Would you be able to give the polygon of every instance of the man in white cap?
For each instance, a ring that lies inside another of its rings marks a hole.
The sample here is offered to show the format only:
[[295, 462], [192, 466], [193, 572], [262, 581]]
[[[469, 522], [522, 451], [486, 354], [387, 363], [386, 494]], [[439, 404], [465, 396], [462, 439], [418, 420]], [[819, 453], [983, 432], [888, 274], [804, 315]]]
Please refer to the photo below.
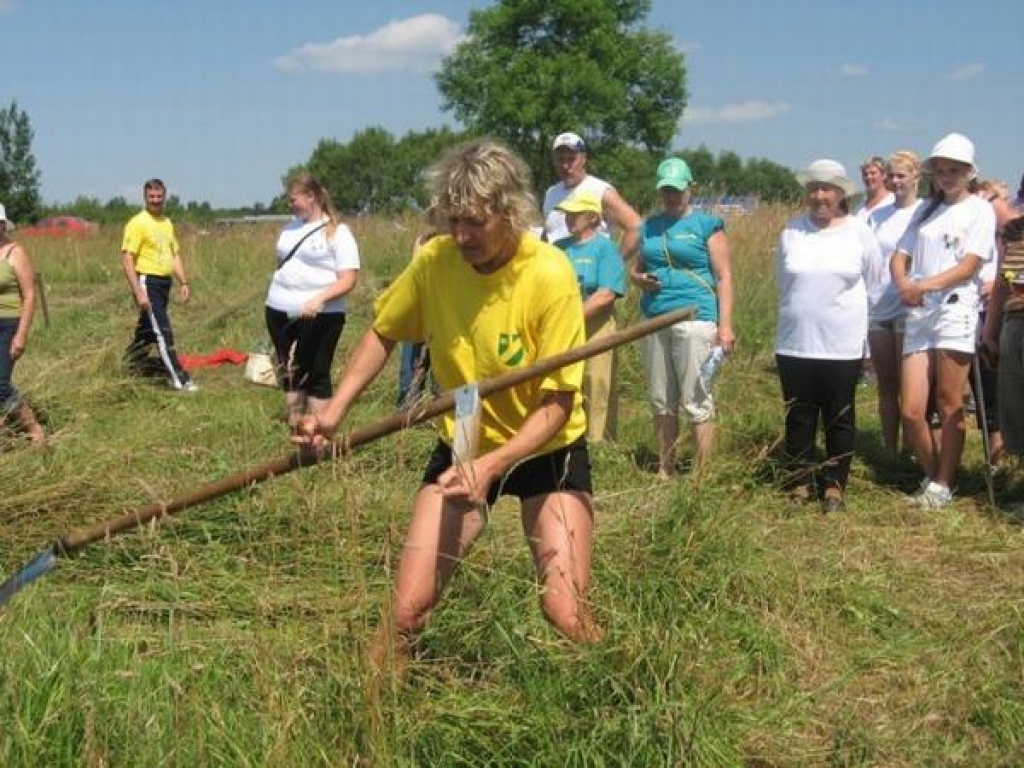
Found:
[[620, 252], [628, 259], [638, 241], [641, 218], [610, 183], [588, 173], [586, 169], [587, 157], [586, 143], [578, 134], [568, 132], [557, 135], [552, 143], [553, 163], [560, 181], [547, 189], [543, 203], [543, 212], [545, 219], [544, 233], [546, 241], [553, 242], [567, 238], [570, 234], [566, 226], [564, 212], [558, 209], [559, 204], [569, 197], [581, 192], [588, 192], [602, 201], [601, 232], [607, 232], [609, 222], [621, 230]]

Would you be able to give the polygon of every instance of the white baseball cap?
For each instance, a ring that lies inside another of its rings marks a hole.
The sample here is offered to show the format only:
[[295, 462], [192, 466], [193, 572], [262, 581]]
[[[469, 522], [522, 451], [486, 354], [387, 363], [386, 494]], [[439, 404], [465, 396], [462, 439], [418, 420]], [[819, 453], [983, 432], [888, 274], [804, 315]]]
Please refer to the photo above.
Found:
[[556, 136], [552, 144], [552, 151], [556, 150], [562, 147], [568, 148], [575, 152], [582, 152], [586, 151], [586, 146], [584, 140], [578, 134], [570, 132], [565, 132]]
[[853, 195], [856, 188], [849, 178], [843, 165], [835, 160], [827, 159], [818, 159], [813, 162], [805, 169], [796, 173], [796, 178], [801, 185], [806, 187], [809, 183], [817, 183], [826, 184], [838, 188], [847, 196]]
[[976, 173], [975, 158], [975, 147], [969, 138], [957, 133], [950, 133], [935, 144], [925, 164], [926, 166], [930, 165], [931, 161], [938, 158], [949, 159], [969, 165]]
[[5, 207], [3, 204], [0, 204], [0, 222], [5, 223], [8, 230], [13, 230], [15, 227], [14, 223], [9, 219], [7, 217]]

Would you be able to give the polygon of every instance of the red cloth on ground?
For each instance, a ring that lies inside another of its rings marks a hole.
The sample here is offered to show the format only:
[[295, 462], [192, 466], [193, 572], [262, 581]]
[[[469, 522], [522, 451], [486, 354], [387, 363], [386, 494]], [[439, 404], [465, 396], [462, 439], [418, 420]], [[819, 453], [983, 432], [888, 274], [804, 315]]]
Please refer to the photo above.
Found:
[[241, 365], [246, 363], [247, 355], [234, 349], [222, 348], [213, 353], [207, 354], [180, 354], [179, 359], [183, 367], [189, 371], [202, 367], [212, 367], [224, 364]]

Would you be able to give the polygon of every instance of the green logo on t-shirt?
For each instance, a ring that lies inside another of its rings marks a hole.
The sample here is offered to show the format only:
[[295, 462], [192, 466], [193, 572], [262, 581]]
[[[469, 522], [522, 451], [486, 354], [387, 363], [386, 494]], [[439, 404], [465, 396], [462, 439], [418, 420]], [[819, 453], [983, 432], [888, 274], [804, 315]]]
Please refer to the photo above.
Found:
[[520, 365], [525, 356], [525, 350], [519, 334], [513, 333], [501, 333], [499, 336], [498, 347], [498, 355], [507, 366], [512, 367]]

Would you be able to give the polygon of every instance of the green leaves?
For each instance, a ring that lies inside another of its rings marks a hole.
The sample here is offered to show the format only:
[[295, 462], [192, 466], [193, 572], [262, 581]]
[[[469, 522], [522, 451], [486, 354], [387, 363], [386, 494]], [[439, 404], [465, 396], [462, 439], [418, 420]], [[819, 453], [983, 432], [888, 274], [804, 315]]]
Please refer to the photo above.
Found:
[[471, 14], [468, 38], [444, 62], [436, 80], [446, 108], [473, 132], [498, 136], [518, 150], [531, 166], [539, 188], [554, 180], [549, 158], [550, 140], [561, 131], [572, 130], [583, 135], [594, 154], [627, 144], [663, 153], [670, 144], [686, 102], [684, 61], [667, 34], [636, 28], [650, 10], [649, 0], [564, 0], [556, 4], [537, 0], [507, 0]]
[[18, 108], [13, 100], [7, 109], [0, 109], [0, 199], [6, 207], [8, 216], [16, 222], [31, 221], [38, 217], [41, 202], [40, 195], [40, 176], [31, 147], [33, 133], [27, 114]]

